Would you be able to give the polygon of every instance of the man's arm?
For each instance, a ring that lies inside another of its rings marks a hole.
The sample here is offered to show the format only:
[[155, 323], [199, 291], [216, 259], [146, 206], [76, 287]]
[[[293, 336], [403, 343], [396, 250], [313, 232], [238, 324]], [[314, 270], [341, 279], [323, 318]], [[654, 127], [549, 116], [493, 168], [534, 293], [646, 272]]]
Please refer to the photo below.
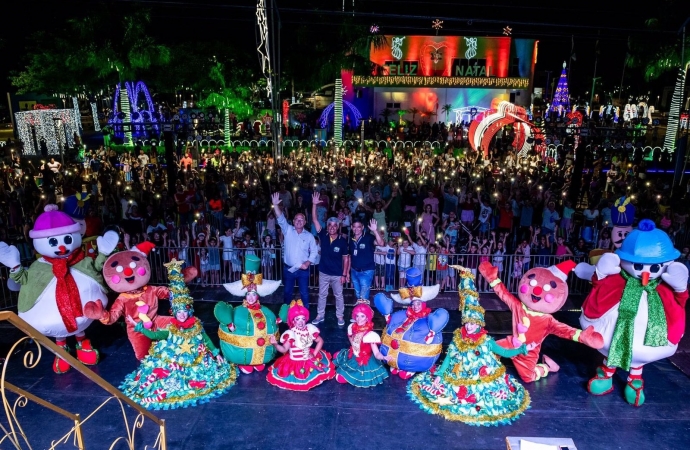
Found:
[[322, 228], [318, 220], [317, 215], [317, 205], [320, 201], [320, 194], [315, 192], [312, 196], [312, 222], [314, 226], [317, 233], [319, 233], [320, 232]]

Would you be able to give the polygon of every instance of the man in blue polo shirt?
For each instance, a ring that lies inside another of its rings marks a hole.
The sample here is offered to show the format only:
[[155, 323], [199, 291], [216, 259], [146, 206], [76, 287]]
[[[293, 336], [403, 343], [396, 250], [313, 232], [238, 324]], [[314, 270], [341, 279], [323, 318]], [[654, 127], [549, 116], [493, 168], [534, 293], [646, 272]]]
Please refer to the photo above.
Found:
[[364, 223], [359, 219], [354, 219], [351, 227], [353, 232], [353, 237], [350, 242], [349, 251], [350, 256], [351, 276], [357, 300], [357, 303], [362, 303], [369, 304], [369, 294], [374, 274], [375, 265], [374, 260], [375, 245], [384, 246], [385, 244], [377, 229], [377, 223], [375, 219], [371, 219], [369, 226], [369, 230], [374, 234], [364, 233]]
[[332, 217], [327, 220], [325, 228], [321, 227], [317, 217], [316, 210], [320, 202], [320, 194], [315, 192], [312, 196], [312, 222], [318, 234], [321, 245], [321, 258], [319, 266], [319, 291], [317, 316], [312, 323], [316, 325], [325, 320], [325, 311], [329, 285], [333, 291], [336, 302], [336, 315], [339, 327], [345, 326], [344, 311], [343, 285], [349, 278], [349, 263], [348, 240], [340, 236], [340, 224], [338, 218]]

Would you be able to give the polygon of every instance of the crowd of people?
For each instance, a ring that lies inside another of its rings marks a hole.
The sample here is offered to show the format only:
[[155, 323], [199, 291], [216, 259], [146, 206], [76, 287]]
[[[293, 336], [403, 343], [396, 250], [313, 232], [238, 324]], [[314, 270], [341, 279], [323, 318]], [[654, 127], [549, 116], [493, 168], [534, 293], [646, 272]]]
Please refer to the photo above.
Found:
[[[518, 280], [529, 267], [549, 265], [564, 258], [584, 260], [591, 249], [612, 247], [610, 209], [621, 196], [636, 205], [638, 219], [651, 218], [674, 239], [688, 261], [686, 196], [672, 191], [672, 178], [647, 172], [646, 161], [623, 148], [616, 150], [595, 147], [576, 156], [585, 158], [583, 174], [574, 173], [574, 149], [561, 146], [559, 152], [518, 157], [510, 145], [498, 145], [487, 155], [443, 142], [439, 146], [356, 149], [314, 146], [296, 149], [279, 157], [256, 148], [238, 152], [188, 145], [173, 162], [177, 182], [169, 188], [167, 165], [160, 154], [137, 148], [121, 154], [104, 147], [86, 151], [82, 161], [31, 160], [15, 152], [6, 166], [2, 197], [0, 240], [18, 244], [26, 261], [34, 258], [27, 230], [47, 203], [63, 203], [68, 196], [82, 192], [89, 193], [88, 232], [97, 235], [108, 227], [120, 230], [128, 247], [148, 239], [158, 247], [151, 255], [155, 281], [165, 282], [162, 264], [175, 257], [199, 268], [198, 283], [215, 285], [239, 279], [244, 257], [249, 254], [260, 256], [264, 277], [315, 287], [323, 280], [336, 291], [332, 277], [341, 278], [340, 285], [353, 286], [359, 299], [369, 298], [369, 288], [389, 291], [405, 285], [405, 271], [414, 266], [423, 271], [427, 283], [439, 283], [442, 289], [454, 290], [456, 283], [451, 265], [460, 264], [474, 271], [482, 261], [489, 261]], [[300, 226], [313, 238], [307, 273], [284, 273], [295, 264], [285, 246], [287, 234]], [[345, 271], [337, 274], [322, 258], [335, 256], [325, 239], [342, 238], [344, 248], [337, 247], [340, 255], [350, 255]], [[356, 247], [362, 236], [373, 240], [364, 260]], [[581, 190], [575, 197], [567, 195], [575, 177], [581, 177]], [[360, 272], [368, 274], [363, 282]]]

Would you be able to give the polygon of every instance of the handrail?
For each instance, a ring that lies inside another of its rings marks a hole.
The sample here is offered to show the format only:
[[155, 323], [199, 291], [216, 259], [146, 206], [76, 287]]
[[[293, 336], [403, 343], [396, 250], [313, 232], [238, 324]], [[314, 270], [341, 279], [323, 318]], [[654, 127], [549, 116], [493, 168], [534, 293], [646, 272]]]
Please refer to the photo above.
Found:
[[[9, 429], [0, 423], [0, 429], [4, 432], [4, 436], [0, 436], [0, 444], [7, 440], [17, 449], [32, 448], [16, 414], [17, 407], [24, 407], [30, 400], [73, 421], [74, 425], [68, 433], [51, 443], [51, 449], [62, 443], [66, 443], [72, 434], [76, 448], [85, 449], [81, 429], [84, 423], [109, 402], [115, 398], [120, 405], [128, 437], [119, 437], [112, 442], [110, 449], [118, 442], [124, 439], [131, 450], [135, 448], [135, 430], [143, 426], [144, 418], [148, 418], [160, 428], [153, 447], [162, 450], [167, 450], [165, 420], [159, 418], [126, 396], [119, 390], [91, 370], [70, 354], [43, 335], [12, 311], [0, 311], [0, 322], [8, 322], [24, 333], [25, 336], [16, 341], [9, 350], [3, 364], [0, 379], [0, 392]], [[72, 368], [112, 395], [82, 420], [81, 415], [67, 411], [6, 381], [6, 374], [9, 362], [17, 347], [29, 338], [37, 345], [37, 355], [31, 350], [27, 350], [23, 358], [24, 367], [31, 370], [37, 366], [42, 356], [42, 346], [69, 364]], [[130, 428], [124, 404], [136, 410], [137, 415]], [[6, 395], [7, 390], [20, 396], [11, 404]]]

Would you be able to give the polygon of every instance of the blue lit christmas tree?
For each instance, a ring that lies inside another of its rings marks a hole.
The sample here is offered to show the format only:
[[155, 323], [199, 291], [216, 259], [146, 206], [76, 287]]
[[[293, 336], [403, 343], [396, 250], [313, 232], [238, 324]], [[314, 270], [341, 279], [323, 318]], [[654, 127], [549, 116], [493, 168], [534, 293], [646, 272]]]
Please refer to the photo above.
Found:
[[570, 107], [568, 83], [566, 69], [566, 64], [564, 61], [562, 72], [555, 90], [553, 97], [553, 101], [551, 107], [552, 110], [557, 111], [561, 105], [564, 111], [568, 111]]

